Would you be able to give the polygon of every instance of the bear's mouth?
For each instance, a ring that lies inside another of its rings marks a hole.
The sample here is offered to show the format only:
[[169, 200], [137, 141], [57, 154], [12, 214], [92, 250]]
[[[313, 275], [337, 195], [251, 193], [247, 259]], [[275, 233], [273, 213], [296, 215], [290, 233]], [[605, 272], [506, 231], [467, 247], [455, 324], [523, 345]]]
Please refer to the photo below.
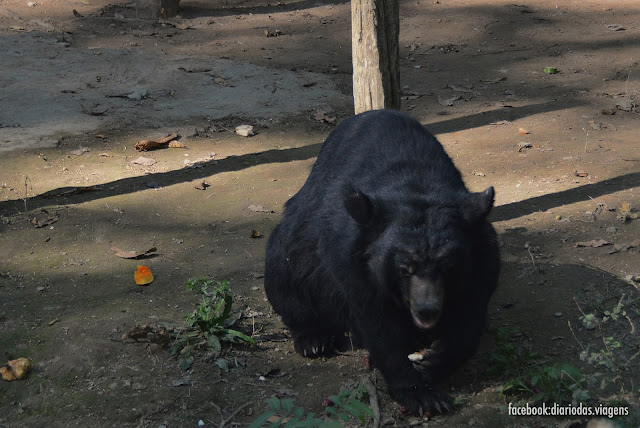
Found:
[[442, 285], [442, 278], [438, 276], [434, 278], [422, 277], [415, 275], [411, 277], [409, 293], [409, 306], [414, 324], [421, 329], [428, 330], [435, 326], [441, 315], [444, 297], [444, 288]]
[[412, 316], [414, 324], [421, 329], [428, 330], [434, 327], [436, 324], [439, 318], [440, 313], [438, 313], [428, 319], [424, 319], [420, 317], [414, 313], [412, 312]]

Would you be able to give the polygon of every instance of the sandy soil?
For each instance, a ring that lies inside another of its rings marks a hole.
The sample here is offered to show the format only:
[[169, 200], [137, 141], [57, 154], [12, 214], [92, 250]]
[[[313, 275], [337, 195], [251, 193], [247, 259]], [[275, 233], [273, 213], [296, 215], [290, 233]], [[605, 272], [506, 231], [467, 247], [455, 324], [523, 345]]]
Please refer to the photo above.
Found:
[[[341, 119], [352, 115], [349, 2], [183, 1], [180, 17], [160, 24], [142, 20], [135, 3], [112, 1], [12, 0], [2, 0], [0, 7], [0, 265], [0, 362], [28, 356], [35, 368], [26, 381], [0, 382], [0, 426], [169, 426], [245, 426], [267, 409], [267, 397], [291, 398], [308, 410], [321, 414], [323, 399], [368, 377], [377, 385], [382, 417], [388, 426], [584, 426], [590, 418], [509, 417], [505, 405], [518, 399], [498, 393], [516, 375], [491, 371], [502, 343], [488, 333], [477, 355], [446, 384], [458, 401], [454, 413], [425, 420], [400, 416], [378, 373], [365, 371], [360, 350], [326, 359], [307, 360], [295, 354], [288, 334], [265, 300], [262, 282], [265, 239], [279, 220], [282, 204], [301, 187], [325, 137], [336, 126], [321, 117]], [[638, 283], [627, 277], [640, 275], [640, 220], [633, 218], [640, 203], [640, 118], [636, 107], [640, 93], [640, 14], [634, 1], [508, 1], [416, 0], [401, 2], [401, 65], [404, 109], [438, 135], [473, 191], [496, 186], [498, 205], [491, 215], [501, 240], [504, 270], [490, 310], [489, 329], [519, 328], [508, 343], [543, 356], [532, 365], [570, 364], [582, 370], [592, 406], [622, 399], [635, 414], [615, 421], [624, 426], [638, 426], [640, 314]], [[245, 309], [237, 328], [253, 336], [260, 346], [226, 346], [222, 355], [234, 364], [223, 372], [201, 351], [187, 372], [162, 346], [121, 337], [137, 324], [180, 323], [200, 299], [184, 286], [189, 277], [204, 277], [230, 282], [236, 308]], [[162, 137], [174, 131], [186, 147], [139, 153], [134, 148], [138, 140]], [[141, 251], [157, 246], [157, 254], [142, 261], [117, 258], [112, 247]], [[132, 273], [141, 262], [151, 267], [156, 279], [149, 287], [135, 286]], [[253, 124], [257, 134], [247, 139], [231, 131], [239, 124]], [[601, 320], [599, 327], [589, 330], [584, 321], [590, 315]], [[141, 155], [156, 162], [148, 165], [133, 164]], [[558, 74], [545, 74], [543, 67], [556, 67]], [[604, 312], [622, 308], [616, 319]], [[251, 239], [251, 230], [259, 230], [263, 238]]]

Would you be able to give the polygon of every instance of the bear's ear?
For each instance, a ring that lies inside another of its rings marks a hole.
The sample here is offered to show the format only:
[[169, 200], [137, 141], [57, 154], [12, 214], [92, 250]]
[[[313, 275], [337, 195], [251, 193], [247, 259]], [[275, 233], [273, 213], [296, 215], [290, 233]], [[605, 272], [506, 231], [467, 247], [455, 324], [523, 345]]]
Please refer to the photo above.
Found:
[[352, 188], [345, 190], [344, 206], [351, 217], [359, 224], [363, 226], [368, 226], [373, 224], [375, 215], [374, 214], [374, 207], [370, 198], [359, 190]]
[[495, 197], [495, 190], [492, 186], [481, 192], [470, 193], [465, 204], [462, 208], [463, 215], [467, 221], [473, 223], [485, 220], [493, 208]]

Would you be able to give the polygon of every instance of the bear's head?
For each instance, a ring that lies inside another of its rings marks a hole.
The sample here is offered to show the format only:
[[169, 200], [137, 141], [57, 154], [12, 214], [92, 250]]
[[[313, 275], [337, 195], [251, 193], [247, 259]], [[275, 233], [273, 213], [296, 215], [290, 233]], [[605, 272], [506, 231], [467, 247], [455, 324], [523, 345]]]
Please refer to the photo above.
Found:
[[365, 261], [370, 279], [390, 299], [408, 308], [414, 323], [419, 328], [425, 330], [433, 328], [437, 323], [448, 299], [454, 299], [462, 294], [474, 280], [472, 272], [472, 240], [493, 207], [494, 199], [494, 188], [490, 187], [484, 191], [477, 193], [462, 192], [444, 197], [427, 198], [421, 197], [407, 198], [371, 197], [357, 190], [348, 191], [345, 198], [345, 208], [358, 225], [361, 232], [357, 248]]

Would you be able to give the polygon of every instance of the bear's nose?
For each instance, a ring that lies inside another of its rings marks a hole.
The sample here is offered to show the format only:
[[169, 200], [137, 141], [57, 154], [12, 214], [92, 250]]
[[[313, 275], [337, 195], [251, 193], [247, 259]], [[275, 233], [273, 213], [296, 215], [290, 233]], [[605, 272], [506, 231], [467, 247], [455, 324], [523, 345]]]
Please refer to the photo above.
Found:
[[440, 311], [439, 305], [435, 302], [432, 303], [424, 303], [420, 305], [416, 308], [416, 313], [418, 317], [426, 321], [438, 319]]
[[440, 306], [435, 302], [426, 302], [412, 308], [412, 313], [414, 322], [417, 326], [421, 328], [426, 329], [432, 328], [440, 317]]

